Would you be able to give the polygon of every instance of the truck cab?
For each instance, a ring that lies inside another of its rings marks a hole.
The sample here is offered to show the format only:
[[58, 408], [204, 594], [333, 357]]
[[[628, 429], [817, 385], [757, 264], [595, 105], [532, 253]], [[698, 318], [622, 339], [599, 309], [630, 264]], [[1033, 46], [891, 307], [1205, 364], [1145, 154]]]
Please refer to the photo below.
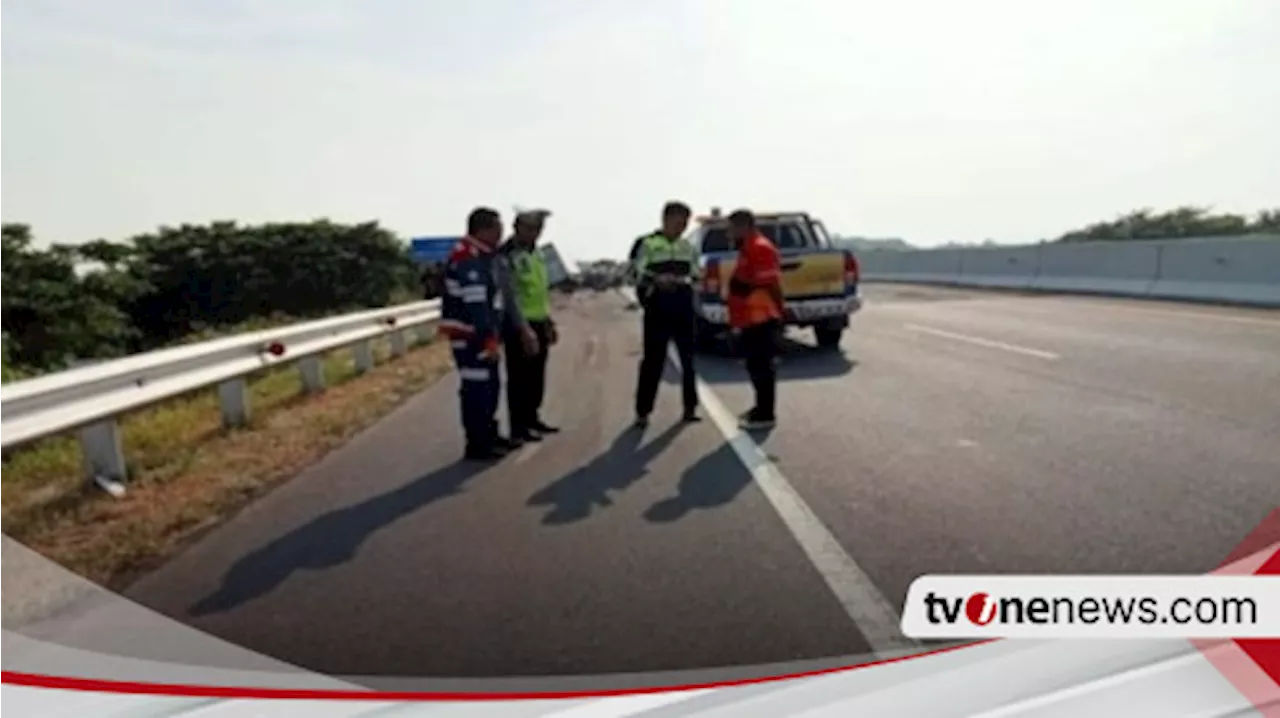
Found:
[[[756, 215], [757, 229], [777, 247], [781, 255], [782, 288], [786, 304], [784, 325], [812, 328], [818, 347], [837, 348], [843, 332], [850, 324], [850, 317], [862, 307], [859, 289], [859, 265], [854, 253], [834, 246], [823, 224], [806, 212], [779, 212]], [[729, 332], [727, 307], [728, 283], [736, 263], [737, 249], [730, 244], [727, 219], [714, 209], [710, 215], [697, 218], [689, 239], [699, 254], [702, 277], [695, 297], [700, 343], [721, 339]]]

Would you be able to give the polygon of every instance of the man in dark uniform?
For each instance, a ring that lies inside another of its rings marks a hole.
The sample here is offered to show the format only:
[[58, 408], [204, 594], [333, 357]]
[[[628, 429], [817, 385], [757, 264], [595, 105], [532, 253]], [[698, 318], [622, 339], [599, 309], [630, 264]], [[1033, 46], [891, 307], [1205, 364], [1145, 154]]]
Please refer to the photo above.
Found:
[[455, 245], [445, 265], [440, 333], [449, 338], [460, 381], [461, 418], [466, 439], [466, 459], [491, 460], [504, 456], [512, 447], [511, 441], [500, 435], [496, 416], [501, 390], [499, 371], [501, 314], [498, 308], [498, 287], [495, 281], [493, 259], [503, 231], [498, 211], [482, 207], [472, 211], [468, 218], [467, 235]]
[[653, 410], [670, 343], [674, 342], [680, 359], [682, 375], [683, 420], [687, 422], [699, 421], [696, 411], [698, 403], [694, 370], [694, 345], [695, 323], [693, 286], [699, 275], [698, 258], [693, 246], [682, 237], [691, 217], [691, 209], [682, 202], [668, 202], [663, 209], [661, 230], [643, 238], [633, 247], [637, 297], [644, 310], [643, 329], [643, 352], [635, 398], [636, 426], [645, 426]]

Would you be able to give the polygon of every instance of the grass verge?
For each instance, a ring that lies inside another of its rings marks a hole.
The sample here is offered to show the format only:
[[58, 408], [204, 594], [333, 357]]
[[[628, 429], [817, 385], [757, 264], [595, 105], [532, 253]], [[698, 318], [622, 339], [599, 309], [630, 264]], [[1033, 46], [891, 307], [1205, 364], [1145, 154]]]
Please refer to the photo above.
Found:
[[222, 430], [217, 398], [211, 389], [122, 418], [121, 425], [130, 474], [128, 495], [114, 500], [82, 479], [80, 445], [72, 438], [51, 438], [16, 453], [5, 463], [0, 488], [4, 532], [63, 566], [100, 583], [117, 588], [174, 554], [199, 532], [218, 523], [261, 494], [308, 466], [451, 370], [448, 344], [440, 341], [415, 347], [404, 357], [385, 363], [390, 348], [381, 342], [374, 350], [379, 364], [368, 374], [358, 376], [350, 352], [331, 353], [324, 362], [327, 390], [316, 396], [303, 395], [297, 369], [287, 366], [265, 372], [250, 379], [252, 423], [242, 430]]

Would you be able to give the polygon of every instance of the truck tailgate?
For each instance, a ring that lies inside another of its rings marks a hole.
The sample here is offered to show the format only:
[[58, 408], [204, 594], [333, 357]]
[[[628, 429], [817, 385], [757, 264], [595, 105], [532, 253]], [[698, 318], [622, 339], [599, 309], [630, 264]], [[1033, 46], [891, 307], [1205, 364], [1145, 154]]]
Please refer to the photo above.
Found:
[[[841, 250], [797, 250], [783, 253], [781, 258], [783, 294], [788, 299], [841, 296], [845, 295], [845, 256]], [[719, 272], [722, 296], [728, 298], [728, 283], [736, 263], [736, 254], [725, 254], [719, 260]]]

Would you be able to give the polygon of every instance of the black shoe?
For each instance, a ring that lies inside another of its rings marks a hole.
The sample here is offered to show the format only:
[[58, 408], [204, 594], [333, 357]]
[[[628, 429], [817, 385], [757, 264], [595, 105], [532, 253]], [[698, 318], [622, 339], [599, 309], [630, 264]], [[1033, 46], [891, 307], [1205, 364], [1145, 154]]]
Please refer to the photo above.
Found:
[[523, 430], [521, 431], [513, 431], [512, 436], [512, 441], [520, 441], [521, 443], [534, 442], [540, 442], [543, 438], [540, 433], [532, 430]]
[[542, 434], [551, 434], [560, 433], [560, 428], [545, 424], [540, 419], [533, 424], [533, 429]]
[[754, 409], [742, 415], [739, 419], [739, 427], [744, 430], [751, 431], [772, 428], [776, 425], [776, 418], [771, 416], [767, 417], [760, 414]]
[[509, 453], [520, 446], [518, 442], [510, 438], [499, 435], [493, 439], [493, 446], [495, 449], [504, 453]]
[[696, 412], [696, 410], [686, 410], [682, 417], [682, 423], [699, 423], [702, 419]]
[[649, 419], [647, 415], [637, 415], [634, 422], [634, 426], [637, 428], [642, 428], [647, 427], [649, 423]]

